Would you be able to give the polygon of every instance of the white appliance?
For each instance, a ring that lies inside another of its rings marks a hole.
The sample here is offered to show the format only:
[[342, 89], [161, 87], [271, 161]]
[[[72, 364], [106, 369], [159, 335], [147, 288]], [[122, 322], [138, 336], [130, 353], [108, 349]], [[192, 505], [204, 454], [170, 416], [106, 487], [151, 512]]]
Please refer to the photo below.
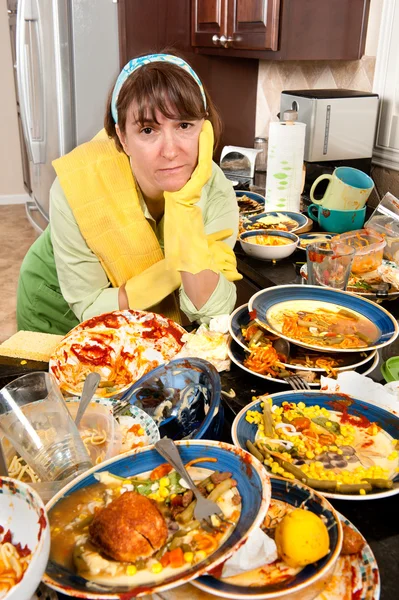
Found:
[[31, 223], [41, 231], [48, 221], [49, 209], [49, 191], [55, 177], [52, 161], [68, 152], [78, 145], [92, 138], [103, 126], [104, 114], [108, 93], [119, 72], [119, 54], [117, 0], [7, 0], [16, 75], [18, 111], [21, 120], [28, 160], [29, 177], [24, 175], [25, 184], [30, 186], [30, 199], [27, 205], [27, 213]]
[[312, 162], [344, 160], [346, 165], [349, 160], [371, 158], [373, 152], [379, 101], [377, 94], [359, 91], [342, 89], [317, 89], [313, 90], [303, 90], [283, 91], [281, 95], [280, 113], [290, 109], [298, 111], [298, 121], [306, 124], [305, 153], [305, 161]]

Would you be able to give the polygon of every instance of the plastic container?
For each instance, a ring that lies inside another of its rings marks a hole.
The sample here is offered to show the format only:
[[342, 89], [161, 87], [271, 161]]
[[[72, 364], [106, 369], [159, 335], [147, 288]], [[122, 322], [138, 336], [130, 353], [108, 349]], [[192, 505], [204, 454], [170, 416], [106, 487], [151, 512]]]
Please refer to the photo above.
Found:
[[381, 365], [381, 372], [386, 382], [389, 383], [395, 381], [399, 381], [399, 356], [395, 356], [390, 358], [385, 362]]
[[386, 242], [382, 235], [371, 229], [361, 229], [341, 234], [333, 238], [331, 243], [338, 242], [347, 244], [355, 248], [356, 252], [351, 269], [354, 274], [358, 274], [373, 271], [382, 264], [384, 249]]
[[383, 257], [388, 260], [392, 261], [399, 265], [399, 200], [388, 192], [383, 198], [378, 206], [373, 213], [366, 225], [367, 228], [372, 229], [382, 235], [386, 241]]
[[[121, 450], [122, 440], [122, 436], [120, 427], [113, 416], [111, 403], [105, 403], [91, 402], [88, 406], [81, 420], [78, 428], [81, 436], [84, 442], [93, 464], [97, 464], [119, 454]], [[79, 404], [79, 398], [72, 398], [67, 401], [68, 409], [73, 419], [75, 419]]]

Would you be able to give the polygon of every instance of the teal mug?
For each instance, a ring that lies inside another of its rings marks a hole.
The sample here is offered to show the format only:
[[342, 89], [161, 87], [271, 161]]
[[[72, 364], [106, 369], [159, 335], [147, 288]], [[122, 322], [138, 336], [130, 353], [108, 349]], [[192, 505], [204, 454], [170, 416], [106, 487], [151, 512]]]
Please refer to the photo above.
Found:
[[366, 207], [356, 210], [336, 210], [325, 208], [322, 205], [312, 204], [308, 208], [308, 215], [313, 221], [317, 222], [322, 230], [334, 233], [342, 233], [362, 228], [365, 220]]

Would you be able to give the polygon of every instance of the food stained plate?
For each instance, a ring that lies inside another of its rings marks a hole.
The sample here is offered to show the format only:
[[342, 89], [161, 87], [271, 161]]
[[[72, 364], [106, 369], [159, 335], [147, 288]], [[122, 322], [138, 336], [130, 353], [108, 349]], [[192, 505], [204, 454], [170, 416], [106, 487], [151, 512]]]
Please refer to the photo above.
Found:
[[[248, 343], [242, 334], [241, 327], [246, 326], [252, 320], [248, 311], [248, 303], [239, 307], [231, 314], [229, 322], [229, 332], [231, 336], [244, 350], [248, 350]], [[346, 353], [331, 355], [335, 359], [340, 362], [339, 366], [335, 366], [334, 370], [338, 372], [343, 371], [356, 369], [374, 359], [378, 350], [366, 351], [359, 353]], [[282, 362], [283, 365], [290, 369], [297, 370], [307, 370], [325, 372], [325, 368], [303, 366], [295, 363], [295, 357], [307, 355], [314, 358], [328, 354], [321, 349], [319, 351], [313, 350], [303, 350], [302, 347], [292, 343], [290, 349], [292, 360], [288, 362]]]
[[180, 325], [167, 318], [155, 313], [133, 310], [123, 310], [103, 314], [84, 321], [69, 332], [57, 347], [49, 363], [49, 371], [53, 373], [62, 391], [74, 395], [81, 395], [85, 378], [91, 372], [98, 372], [102, 377], [95, 396], [110, 397], [120, 395], [141, 377], [154, 368], [172, 359], [179, 351], [183, 345], [181, 338], [186, 332]]
[[299, 235], [300, 241], [298, 247], [300, 249], [306, 251], [307, 246], [312, 243], [319, 242], [324, 242], [329, 241], [337, 234], [325, 232], [314, 232], [312, 233], [305, 233]]
[[[265, 197], [257, 193], [246, 191], [237, 191], [235, 192], [239, 208], [239, 214], [243, 216], [260, 213], [260, 212], [264, 211], [265, 203]], [[245, 206], [245, 200], [239, 200], [244, 197], [249, 198], [248, 206]]]
[[[303, 347], [318, 350], [322, 348], [331, 352], [350, 352], [369, 351], [383, 347], [393, 342], [398, 335], [399, 331], [398, 325], [392, 314], [377, 304], [369, 300], [348, 292], [325, 287], [305, 285], [283, 285], [268, 288], [260, 291], [250, 298], [248, 305], [248, 310], [261, 325], [274, 334]], [[356, 346], [350, 347], [335, 347], [331, 345], [325, 346], [321, 345], [322, 336], [320, 336], [320, 343], [308, 342], [302, 340], [292, 334], [292, 324], [283, 334], [284, 325], [281, 321], [287, 313], [295, 314], [297, 318], [302, 318], [298, 313], [314, 313], [322, 310], [324, 314], [333, 313], [328, 318], [335, 319], [335, 327], [342, 327], [344, 321], [349, 321], [344, 313], [349, 313], [356, 321], [355, 331], [360, 333], [363, 328], [371, 342], [358, 342]]]
[[[395, 287], [391, 286], [387, 292], [387, 296], [380, 297], [376, 296], [379, 286], [383, 282], [382, 278], [378, 274], [376, 270], [372, 272], [363, 274], [355, 275], [351, 272], [347, 287], [347, 291], [358, 294], [362, 297], [381, 302], [385, 300], [392, 300], [399, 297], [399, 290]], [[398, 266], [390, 261], [383, 259], [382, 266], [388, 268], [399, 276], [399, 266]], [[300, 268], [300, 273], [303, 279], [307, 280], [307, 264], [305, 264]]]
[[[399, 472], [395, 471], [398, 467], [398, 455], [394, 443], [399, 437], [399, 417], [382, 408], [347, 395], [310, 390], [281, 392], [270, 396], [274, 405], [281, 408], [284, 403], [303, 403], [307, 407], [318, 406], [321, 410], [326, 409], [332, 414], [344, 415], [345, 423], [349, 418], [349, 422], [354, 428], [353, 441], [349, 444], [344, 444], [342, 456], [335, 451], [324, 450], [321, 454], [310, 459], [305, 458], [304, 462], [322, 462], [326, 470], [336, 473], [351, 467], [350, 471], [363, 465], [371, 467], [377, 464], [388, 470], [394, 483], [392, 489], [374, 489], [366, 495], [337, 493], [318, 490], [321, 495], [339, 500], [369, 500], [382, 498], [399, 494]], [[246, 418], [248, 410], [260, 413], [262, 409], [260, 405], [263, 400], [258, 399], [243, 408], [236, 416], [232, 425], [231, 433], [234, 444], [241, 448], [246, 448], [247, 440], [254, 442], [256, 438], [258, 428], [256, 422], [250, 423]], [[376, 434], [367, 432], [370, 425], [376, 424], [378, 429]], [[345, 466], [334, 466], [334, 462], [345, 462]], [[360, 422], [359, 426], [353, 425]]]
[[[284, 379], [274, 378], [270, 375], [265, 375], [252, 370], [243, 364], [246, 357], [246, 351], [233, 340], [230, 340], [228, 347], [228, 352], [230, 360], [240, 368], [250, 374], [265, 380], [286, 385], [290, 384]], [[354, 367], [348, 370], [354, 370], [360, 374], [366, 376], [373, 371], [377, 367], [379, 360], [379, 356], [377, 351], [373, 351], [372, 359], [365, 363], [355, 368]], [[314, 382], [308, 383], [311, 388], [320, 388], [320, 381], [319, 379]], [[314, 369], [307, 369], [307, 370], [316, 372], [318, 376], [324, 375], [323, 373]], [[291, 375], [297, 375], [297, 371], [293, 371]], [[303, 369], [296, 368], [298, 371], [302, 371]], [[286, 365], [287, 367], [292, 368], [290, 365]]]
[[[151, 583], [145, 586], [132, 583], [128, 585], [117, 585], [113, 577], [108, 576], [112, 584], [96, 583], [77, 574], [73, 568], [60, 565], [50, 556], [43, 582], [56, 591], [70, 596], [92, 600], [117, 600], [149, 594], [174, 587], [187, 582], [217, 565], [233, 553], [263, 520], [268, 509], [271, 493], [270, 479], [262, 465], [248, 453], [227, 443], [198, 440], [177, 442], [182, 460], [185, 464], [195, 459], [204, 459], [199, 467], [210, 470], [233, 473], [241, 499], [241, 510], [235, 527], [229, 537], [213, 552], [199, 562], [171, 576], [165, 568], [166, 574], [151, 575]], [[95, 475], [104, 472], [108, 472], [125, 480], [151, 471], [165, 462], [152, 445], [150, 447], [134, 450], [120, 457], [114, 458], [85, 472], [62, 489], [46, 506], [51, 521], [51, 511], [60, 507], [59, 502], [73, 493], [97, 483]]]
[[[288, 211], [269, 211], [258, 214], [243, 219], [242, 224], [244, 230], [263, 229], [278, 229], [291, 232], [294, 232], [306, 225], [307, 221], [307, 217], [298, 212]], [[268, 219], [266, 223], [262, 222], [263, 219]]]
[[[316, 596], [315, 600], [352, 600], [356, 598], [363, 600], [379, 600], [380, 594], [380, 577], [377, 563], [370, 547], [357, 528], [347, 519], [337, 511], [338, 516], [342, 523], [350, 527], [363, 538], [363, 546], [361, 551], [353, 555], [341, 555], [338, 559], [333, 575], [322, 593]], [[263, 594], [258, 587], [243, 587], [230, 584], [211, 575], [205, 575], [190, 583], [202, 591], [219, 597], [232, 598], [239, 600], [260, 600], [270, 598], [279, 598], [271, 592]], [[280, 479], [271, 476], [272, 488], [272, 498], [279, 497], [279, 489], [276, 484]], [[169, 600], [169, 595], [165, 594], [165, 600]], [[179, 596], [174, 600], [181, 600]]]

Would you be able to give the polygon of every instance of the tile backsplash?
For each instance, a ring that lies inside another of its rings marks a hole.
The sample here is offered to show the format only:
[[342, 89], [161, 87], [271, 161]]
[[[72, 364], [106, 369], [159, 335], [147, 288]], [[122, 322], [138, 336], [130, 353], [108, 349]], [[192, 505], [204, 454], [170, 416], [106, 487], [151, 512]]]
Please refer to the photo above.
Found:
[[274, 61], [259, 61], [256, 119], [256, 136], [268, 138], [269, 122], [278, 120], [277, 115], [280, 109], [280, 98], [282, 90], [305, 89], [329, 89], [342, 88], [366, 91], [372, 91], [375, 63], [375, 56], [365, 56], [359, 61], [286, 61], [282, 62]]
[[[361, 60], [355, 61], [259, 61], [256, 119], [256, 136], [268, 138], [269, 122], [278, 120], [277, 114], [280, 109], [280, 98], [282, 90], [305, 89], [330, 89], [339, 88], [359, 90], [368, 92], [372, 91], [376, 57], [372, 56], [364, 56]], [[368, 204], [376, 207], [380, 198], [388, 191], [399, 198], [399, 171], [373, 166], [371, 175], [375, 183], [376, 189], [370, 197]]]

